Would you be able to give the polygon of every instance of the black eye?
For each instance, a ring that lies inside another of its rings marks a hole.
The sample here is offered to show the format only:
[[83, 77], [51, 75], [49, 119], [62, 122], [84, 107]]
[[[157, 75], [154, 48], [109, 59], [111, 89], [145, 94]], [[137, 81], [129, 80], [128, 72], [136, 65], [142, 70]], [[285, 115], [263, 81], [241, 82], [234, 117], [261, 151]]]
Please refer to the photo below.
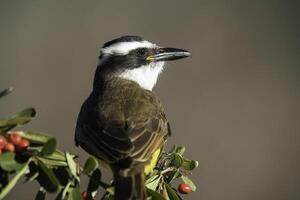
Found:
[[146, 55], [147, 52], [146, 49], [142, 48], [143, 49], [138, 49], [137, 51], [137, 55], [142, 56]]

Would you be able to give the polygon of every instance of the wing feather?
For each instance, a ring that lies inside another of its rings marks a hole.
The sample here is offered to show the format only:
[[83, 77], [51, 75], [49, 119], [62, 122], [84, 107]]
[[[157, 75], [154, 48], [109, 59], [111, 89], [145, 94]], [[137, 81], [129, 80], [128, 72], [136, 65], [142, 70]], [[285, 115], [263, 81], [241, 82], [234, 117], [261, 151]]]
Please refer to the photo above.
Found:
[[128, 157], [137, 162], [146, 162], [150, 160], [152, 155], [157, 149], [162, 147], [166, 138], [169, 133], [168, 122], [161, 104], [155, 95], [151, 91], [145, 90], [132, 81], [120, 80], [119, 78], [116, 82], [112, 81], [106, 87], [102, 93], [92, 93], [82, 107], [78, 120], [76, 132], [76, 142], [90, 153], [110, 163], [114, 163]]

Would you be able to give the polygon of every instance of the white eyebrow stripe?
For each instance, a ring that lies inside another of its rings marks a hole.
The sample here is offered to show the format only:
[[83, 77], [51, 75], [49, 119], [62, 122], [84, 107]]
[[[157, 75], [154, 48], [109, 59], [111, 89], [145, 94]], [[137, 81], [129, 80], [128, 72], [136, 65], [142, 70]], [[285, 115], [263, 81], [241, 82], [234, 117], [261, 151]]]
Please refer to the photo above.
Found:
[[153, 48], [157, 47], [157, 45], [145, 40], [146, 41], [139, 41], [141, 42], [136, 41], [126, 42], [122, 42], [103, 48], [100, 50], [102, 54], [126, 54], [132, 50], [139, 48]]

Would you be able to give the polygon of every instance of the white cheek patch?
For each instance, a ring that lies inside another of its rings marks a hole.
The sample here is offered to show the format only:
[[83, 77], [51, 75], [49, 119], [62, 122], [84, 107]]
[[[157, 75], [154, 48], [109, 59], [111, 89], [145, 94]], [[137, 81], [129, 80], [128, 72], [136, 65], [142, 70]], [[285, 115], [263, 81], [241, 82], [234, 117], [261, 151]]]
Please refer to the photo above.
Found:
[[155, 62], [157, 63], [152, 63], [148, 65], [142, 66], [141, 67], [125, 71], [120, 74], [117, 75], [117, 76], [125, 79], [134, 81], [138, 83], [139, 85], [145, 89], [150, 90], [152, 90], [156, 83], [159, 75], [163, 70], [164, 64], [164, 62]]
[[118, 43], [101, 49], [100, 52], [103, 54], [119, 54], [123, 55], [127, 54], [132, 50], [139, 48], [153, 48], [157, 47], [157, 45], [145, 40], [146, 41], [140, 41], [122, 42]]

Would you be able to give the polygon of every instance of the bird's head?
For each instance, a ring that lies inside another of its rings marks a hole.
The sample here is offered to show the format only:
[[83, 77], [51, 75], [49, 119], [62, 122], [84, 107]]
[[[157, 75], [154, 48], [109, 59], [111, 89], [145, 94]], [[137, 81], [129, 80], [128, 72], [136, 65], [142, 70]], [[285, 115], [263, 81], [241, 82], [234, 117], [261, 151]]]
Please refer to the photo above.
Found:
[[142, 87], [151, 91], [157, 81], [159, 75], [163, 70], [166, 61], [176, 60], [187, 57], [191, 55], [188, 51], [182, 49], [161, 47], [142, 38], [138, 36], [124, 36], [105, 43], [100, 51], [99, 62], [98, 68], [100, 72], [102, 77], [106, 78], [111, 77], [118, 77], [134, 81], [138, 83]]

